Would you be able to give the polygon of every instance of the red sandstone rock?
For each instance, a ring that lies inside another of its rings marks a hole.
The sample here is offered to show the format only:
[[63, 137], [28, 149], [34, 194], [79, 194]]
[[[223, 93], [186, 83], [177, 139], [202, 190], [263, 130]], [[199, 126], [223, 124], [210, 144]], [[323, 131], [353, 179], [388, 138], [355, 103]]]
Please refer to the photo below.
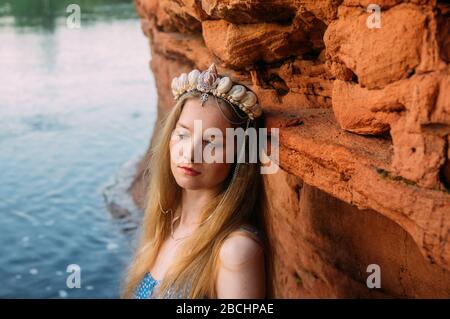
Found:
[[426, 13], [420, 8], [413, 5], [403, 4], [381, 13], [381, 19], [382, 27], [378, 29], [369, 29], [366, 24], [368, 13], [358, 8], [341, 8], [338, 19], [331, 23], [326, 32], [324, 38], [331, 63], [342, 63], [355, 74], [360, 85], [369, 89], [379, 89], [392, 82], [406, 78], [412, 74], [421, 61], [421, 50], [425, 29]]
[[[239, 1], [231, 0], [203, 0], [200, 2], [189, 0], [183, 0], [184, 8], [188, 13], [190, 10], [192, 15], [198, 17], [199, 20], [204, 20], [203, 12], [207, 14], [209, 19], [217, 20], [222, 19], [232, 23], [245, 24], [275, 22], [286, 24], [290, 22], [294, 17], [297, 11], [309, 12], [322, 21], [328, 22], [336, 17], [337, 6], [342, 0], [327, 0], [323, 1], [305, 0], [270, 0], [272, 1], [262, 0]], [[202, 12], [201, 15], [196, 12]]]
[[[284, 298], [356, 298], [417, 297], [442, 297], [450, 295], [449, 272], [443, 271], [440, 267], [425, 260], [410, 235], [390, 219], [371, 209], [360, 210], [305, 183], [299, 178], [282, 170], [276, 174], [264, 176], [265, 187], [268, 192], [275, 192], [281, 195], [270, 197], [268, 204], [270, 228], [269, 233], [273, 239], [275, 267], [276, 296]], [[375, 262], [380, 265], [382, 272], [382, 290], [368, 290], [365, 281], [368, 275], [366, 266]]]
[[292, 55], [301, 55], [307, 53], [312, 50], [317, 50], [321, 48], [323, 44], [321, 39], [315, 39], [310, 33], [309, 26], [298, 17], [298, 20], [294, 19], [295, 23], [286, 26], [272, 23], [267, 23], [236, 25], [224, 20], [211, 20], [203, 21], [202, 25], [204, 38], [206, 47], [223, 62], [228, 67], [239, 69], [251, 67], [258, 62], [272, 63], [280, 61]]
[[[367, 29], [367, 6], [373, 1], [365, 0], [274, 0], [269, 3], [261, 0], [202, 0], [135, 0], [144, 32], [149, 36], [152, 53], [151, 69], [156, 79], [158, 94], [158, 121], [172, 106], [170, 84], [172, 77], [193, 68], [204, 69], [215, 61], [219, 72], [247, 85], [255, 91], [266, 114], [266, 126], [280, 128], [280, 172], [264, 177], [269, 236], [273, 251], [275, 297], [450, 297], [450, 291], [450, 89], [450, 6], [430, 0], [385, 0], [376, 2], [381, 6], [381, 29]], [[382, 270], [382, 290], [369, 290], [365, 284], [367, 264], [378, 263]], [[149, 151], [142, 162], [131, 192], [142, 208], [145, 185], [145, 165], [149, 159]]]

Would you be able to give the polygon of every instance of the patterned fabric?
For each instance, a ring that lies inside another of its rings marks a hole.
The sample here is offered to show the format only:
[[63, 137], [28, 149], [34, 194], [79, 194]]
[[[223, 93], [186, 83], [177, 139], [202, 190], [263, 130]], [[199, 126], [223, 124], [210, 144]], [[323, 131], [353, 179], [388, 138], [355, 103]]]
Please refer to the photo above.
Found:
[[[159, 281], [153, 278], [149, 271], [147, 272], [143, 279], [138, 285], [135, 292], [135, 299], [153, 299], [153, 293], [156, 286], [158, 285]], [[249, 232], [252, 236], [258, 240], [260, 239], [259, 232], [251, 226], [245, 225], [238, 229], [243, 230]], [[171, 296], [174, 293], [169, 289], [168, 293], [166, 294], [164, 298], [171, 298]], [[181, 299], [183, 294], [180, 292], [176, 298]]]
[[[135, 299], [155, 299], [156, 297], [152, 295], [154, 291], [159, 282], [159, 280], [154, 279], [150, 273], [151, 272], [147, 272], [143, 279], [137, 287], [136, 290], [135, 295]], [[173, 289], [169, 288], [168, 292], [164, 295], [164, 299], [172, 299], [170, 298], [183, 299], [182, 292], [177, 293], [179, 294], [174, 293]]]
[[148, 299], [152, 298], [152, 294], [155, 287], [158, 283], [159, 281], [155, 280], [148, 271], [144, 277], [137, 287], [135, 295], [136, 300], [137, 299]]

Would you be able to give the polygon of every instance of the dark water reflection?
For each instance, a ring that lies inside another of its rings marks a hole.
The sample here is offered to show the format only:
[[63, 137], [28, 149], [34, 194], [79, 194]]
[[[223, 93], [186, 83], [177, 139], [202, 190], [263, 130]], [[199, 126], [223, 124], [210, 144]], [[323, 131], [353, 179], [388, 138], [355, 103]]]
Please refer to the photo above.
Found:
[[80, 6], [82, 14], [81, 15], [82, 22], [86, 25], [100, 21], [116, 21], [122, 19], [136, 18], [135, 11], [129, 0], [79, 0], [75, 1], [71, 0], [0, 0], [0, 17], [2, 25], [12, 25], [19, 28], [32, 27], [36, 32], [38, 29], [51, 31], [55, 30], [61, 22], [69, 16], [70, 12], [67, 12], [67, 7], [71, 4], [76, 4]]
[[[26, 0], [0, 1], [0, 249], [0, 297], [23, 298], [114, 298], [119, 296], [120, 281], [131, 254], [133, 228], [139, 220], [131, 199], [124, 194], [132, 176], [136, 161], [144, 152], [150, 137], [154, 117], [152, 104], [155, 100], [154, 81], [148, 69], [148, 46], [130, 1], [77, 1], [82, 10], [81, 29], [67, 29], [65, 7], [69, 1], [53, 0]], [[67, 288], [67, 267], [70, 263], [81, 266], [81, 288]], [[106, 208], [112, 202], [127, 208], [134, 214], [121, 219], [113, 218]]]

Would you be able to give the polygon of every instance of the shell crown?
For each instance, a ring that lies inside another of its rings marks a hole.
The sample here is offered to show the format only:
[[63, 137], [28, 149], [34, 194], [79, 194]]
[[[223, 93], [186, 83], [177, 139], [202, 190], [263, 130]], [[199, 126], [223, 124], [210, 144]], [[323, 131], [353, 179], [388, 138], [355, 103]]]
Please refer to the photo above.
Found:
[[184, 93], [192, 91], [198, 91], [202, 93], [200, 98], [203, 104], [208, 98], [209, 94], [211, 94], [227, 101], [231, 104], [238, 107], [247, 114], [249, 118], [253, 120], [262, 115], [262, 109], [258, 103], [257, 96], [250, 90], [244, 86], [233, 82], [230, 77], [218, 75], [214, 62], [208, 69], [202, 72], [196, 69], [173, 78], [171, 85], [173, 95], [176, 100], [181, 97]]

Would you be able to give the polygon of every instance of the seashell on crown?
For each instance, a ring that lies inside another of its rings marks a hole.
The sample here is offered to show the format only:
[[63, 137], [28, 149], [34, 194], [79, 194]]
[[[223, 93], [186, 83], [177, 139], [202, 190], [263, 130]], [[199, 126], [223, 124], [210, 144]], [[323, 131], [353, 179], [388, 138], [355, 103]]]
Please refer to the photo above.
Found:
[[189, 74], [183, 73], [177, 77], [174, 77], [171, 84], [172, 93], [176, 101], [185, 93], [192, 91], [198, 91], [202, 93], [200, 98], [203, 104], [208, 98], [209, 94], [211, 94], [225, 100], [231, 104], [238, 107], [247, 114], [249, 118], [253, 120], [262, 115], [262, 109], [258, 103], [256, 95], [251, 91], [242, 85], [238, 84], [234, 84], [230, 78], [226, 76], [222, 77], [218, 75], [214, 62], [208, 69], [202, 72], [196, 69], [192, 70]]

